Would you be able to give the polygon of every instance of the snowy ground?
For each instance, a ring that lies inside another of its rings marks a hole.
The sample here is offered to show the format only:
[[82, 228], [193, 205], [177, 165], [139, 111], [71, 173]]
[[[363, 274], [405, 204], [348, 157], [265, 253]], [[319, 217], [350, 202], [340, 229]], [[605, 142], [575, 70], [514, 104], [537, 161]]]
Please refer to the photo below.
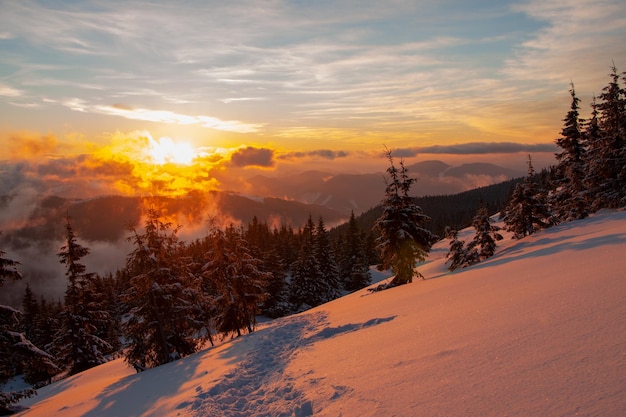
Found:
[[626, 408], [626, 212], [604, 212], [585, 220], [561, 225], [519, 241], [505, 240], [494, 258], [473, 267], [448, 274], [442, 258], [447, 250], [447, 242], [440, 243], [427, 263], [418, 269], [429, 279], [379, 293], [358, 292], [301, 314], [267, 323], [258, 331], [193, 356], [137, 375], [119, 359], [41, 389], [38, 396], [21, 403], [29, 408], [18, 415], [26, 417], [47, 416], [299, 416], [625, 416]]

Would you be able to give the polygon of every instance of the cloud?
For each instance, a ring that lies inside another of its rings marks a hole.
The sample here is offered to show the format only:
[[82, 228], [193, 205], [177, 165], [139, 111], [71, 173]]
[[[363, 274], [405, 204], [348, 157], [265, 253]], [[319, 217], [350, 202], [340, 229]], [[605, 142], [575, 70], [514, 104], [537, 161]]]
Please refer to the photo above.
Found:
[[213, 172], [224, 158], [216, 153], [199, 152], [198, 157], [186, 164], [168, 163], [157, 163], [150, 158], [149, 149], [150, 135], [146, 132], [123, 133], [119, 132], [109, 138], [109, 144], [86, 152], [87, 146], [83, 146], [82, 152], [61, 154], [61, 150], [78, 150], [77, 145], [72, 142], [81, 138], [73, 138], [58, 140], [53, 136], [43, 136], [20, 134], [8, 135], [0, 143], [9, 158], [0, 162], [0, 195], [14, 195], [24, 188], [36, 190], [40, 193], [71, 197], [89, 198], [101, 195], [181, 195], [196, 189], [210, 190], [218, 188], [219, 183]]
[[4, 158], [12, 160], [25, 160], [45, 156], [54, 153], [58, 148], [58, 141], [56, 137], [52, 135], [41, 135], [26, 133], [11, 133], [0, 139], [0, 145], [2, 146]]
[[167, 110], [155, 110], [140, 108], [133, 108], [129, 106], [121, 104], [88, 106], [78, 99], [70, 103], [69, 107], [74, 110], [83, 111], [90, 111], [103, 114], [118, 116], [133, 120], [148, 121], [152, 122], [185, 125], [199, 125], [203, 127], [226, 131], [245, 133], [257, 132], [261, 126], [260, 124], [254, 124], [231, 120], [222, 120], [218, 118], [204, 115], [190, 115], [177, 113]]
[[420, 154], [438, 154], [461, 155], [501, 154], [519, 153], [521, 152], [536, 153], [555, 152], [557, 149], [555, 144], [551, 143], [528, 144], [508, 142], [473, 142], [471, 143], [465, 143], [449, 145], [438, 145], [423, 147], [397, 148], [392, 149], [392, 154], [397, 157], [414, 157]]
[[236, 167], [256, 166], [259, 167], [270, 167], [274, 166], [274, 151], [266, 148], [246, 147], [247, 148], [240, 149], [231, 155], [231, 164]]
[[11, 97], [18, 97], [22, 95], [23, 94], [21, 91], [2, 83], [0, 83], [0, 96]]
[[[623, 40], [626, 32], [626, 11], [622, 0], [590, 0], [586, 1], [570, 0], [549, 1], [537, 0], [530, 0], [513, 6], [513, 10], [525, 14], [537, 22], [541, 22], [544, 26], [517, 47], [514, 55], [507, 60], [505, 72], [515, 78], [536, 82], [540, 80], [555, 81], [566, 86], [570, 79], [585, 90], [585, 96], [603, 87], [596, 84], [599, 77], [607, 73], [613, 59], [619, 60], [626, 55], [626, 44]], [[626, 63], [615, 62], [618, 66]]]
[[349, 152], [341, 150], [320, 149], [320, 150], [290, 152], [284, 153], [279, 156], [279, 159], [289, 159], [312, 158], [320, 158], [330, 160], [347, 157], [351, 154]]

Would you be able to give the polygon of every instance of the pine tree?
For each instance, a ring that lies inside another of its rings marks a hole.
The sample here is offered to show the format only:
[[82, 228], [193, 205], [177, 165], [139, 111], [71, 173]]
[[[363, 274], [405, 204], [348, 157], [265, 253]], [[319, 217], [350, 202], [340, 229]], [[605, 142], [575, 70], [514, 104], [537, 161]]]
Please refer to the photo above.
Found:
[[261, 261], [253, 256], [250, 251], [241, 231], [231, 226], [224, 231], [215, 229], [212, 234], [212, 249], [209, 262], [204, 269], [204, 274], [213, 281], [217, 294], [214, 302], [218, 311], [217, 326], [218, 331], [224, 334], [234, 333], [240, 336], [242, 330], [254, 331], [256, 324], [256, 317], [260, 312], [260, 307], [267, 297], [266, 288], [272, 274], [259, 269]]
[[264, 267], [266, 271], [272, 274], [266, 288], [267, 298], [264, 302], [261, 308], [262, 314], [272, 318], [282, 317], [289, 312], [288, 293], [288, 286], [286, 280], [285, 266], [283, 265], [283, 261], [278, 255], [277, 251], [273, 249], [266, 254], [264, 263]]
[[386, 154], [391, 166], [386, 170], [389, 177], [386, 181], [386, 197], [383, 203], [383, 214], [376, 220], [375, 227], [381, 234], [377, 241], [379, 250], [381, 254], [381, 263], [377, 266], [379, 270], [391, 269], [395, 276], [388, 286], [392, 287], [412, 282], [414, 276], [422, 277], [420, 273], [415, 270], [416, 262], [424, 261], [433, 244], [437, 241], [438, 237], [423, 227], [430, 218], [423, 214], [421, 208], [415, 204], [413, 198], [409, 196], [410, 187], [417, 180], [408, 176], [408, 172], [402, 160], [400, 164], [400, 171], [395, 167], [391, 153], [388, 149]]
[[582, 129], [583, 122], [579, 117], [579, 100], [576, 95], [574, 87], [572, 83], [570, 91], [572, 99], [570, 110], [563, 120], [564, 124], [560, 137], [556, 140], [556, 144], [563, 150], [555, 155], [558, 162], [556, 169], [556, 188], [550, 199], [551, 204], [555, 209], [555, 215], [562, 221], [581, 219], [588, 216], [588, 208], [585, 199], [585, 188], [584, 184], [585, 170], [585, 148], [584, 133]]
[[106, 362], [105, 355], [112, 351], [112, 346], [96, 335], [98, 328], [110, 319], [108, 315], [99, 304], [95, 303], [89, 287], [91, 281], [95, 279], [94, 273], [86, 273], [86, 267], [79, 261], [90, 253], [89, 249], [79, 244], [72, 228], [70, 218], [66, 216], [66, 243], [58, 254], [61, 263], [65, 265], [68, 282], [64, 300], [64, 310], [62, 314], [61, 327], [55, 338], [53, 350], [60, 362], [67, 366], [70, 376]]
[[[22, 300], [22, 308], [23, 312], [20, 322], [20, 331], [26, 340], [31, 342], [33, 346], [46, 346], [50, 341], [43, 338], [42, 324], [40, 305], [31, 289], [29, 284], [27, 283], [24, 296]], [[52, 357], [47, 354], [45, 355], [36, 355], [30, 358], [26, 358], [23, 367], [24, 378], [26, 382], [34, 386], [49, 382], [52, 376], [60, 372], [60, 370]]]
[[548, 205], [546, 192], [537, 184], [531, 158], [529, 154], [528, 161], [528, 173], [523, 183], [517, 184], [507, 206], [502, 213], [502, 219], [506, 226], [507, 231], [513, 232], [514, 238], [520, 239], [541, 229], [546, 228], [556, 224], [557, 220], [552, 214]]
[[468, 245], [468, 252], [477, 251], [475, 256], [470, 255], [468, 258], [468, 265], [476, 262], [481, 261], [494, 255], [497, 244], [496, 242], [503, 239], [502, 235], [499, 233], [500, 227], [496, 225], [493, 225], [486, 208], [481, 204], [479, 209], [473, 220], [472, 225], [475, 230], [475, 235], [473, 240]]
[[317, 259], [320, 269], [321, 276], [324, 283], [324, 292], [321, 296], [325, 303], [341, 296], [340, 290], [342, 286], [340, 280], [339, 273], [339, 269], [336, 262], [336, 256], [331, 243], [323, 218], [320, 217], [315, 230], [314, 249], [314, 253]]
[[21, 329], [25, 336], [35, 344], [39, 344], [38, 335], [38, 330], [37, 326], [39, 317], [39, 304], [31, 288], [29, 283], [27, 283], [22, 301], [23, 316], [21, 322]]
[[[18, 370], [27, 368], [32, 364], [36, 364], [41, 372], [45, 372], [51, 376], [59, 371], [55, 364], [52, 356], [33, 345], [20, 331], [20, 324], [21, 312], [8, 306], [0, 305], [0, 384], [4, 384], [8, 378], [15, 376]], [[6, 392], [0, 391], [0, 414], [10, 414], [10, 406], [24, 398], [30, 397], [36, 393], [33, 389], [25, 389], [20, 391]], [[5, 257], [5, 252], [0, 250], [0, 289], [4, 284], [6, 279], [16, 280], [21, 278], [18, 268], [19, 262]]]
[[450, 239], [449, 250], [446, 256], [450, 263], [448, 267], [448, 271], [453, 271], [461, 267], [464, 267], [468, 256], [464, 241], [458, 238], [458, 231], [453, 229], [447, 228], [446, 231], [446, 238]]
[[290, 300], [296, 310], [305, 309], [319, 305], [327, 301], [325, 295], [328, 291], [328, 289], [320, 268], [319, 260], [315, 252], [315, 225], [310, 215], [300, 234], [301, 245], [299, 254], [295, 262], [291, 265]]
[[371, 281], [371, 275], [367, 261], [365, 244], [363, 236], [358, 227], [355, 216], [352, 210], [348, 225], [345, 238], [344, 250], [342, 254], [340, 266], [340, 273], [343, 280], [344, 289], [348, 291], [355, 291], [369, 285]]
[[178, 229], [171, 230], [171, 223], [163, 222], [156, 209], [149, 209], [146, 214], [145, 229], [143, 235], [134, 230], [130, 239], [135, 248], [127, 258], [127, 268], [130, 275], [130, 287], [121, 295], [126, 307], [127, 320], [123, 323], [123, 333], [129, 344], [125, 352], [126, 361], [140, 370], [157, 366], [191, 354], [198, 350], [200, 341], [197, 337], [197, 325], [196, 321], [198, 293], [198, 283], [188, 272], [188, 263], [180, 257], [177, 233]]
[[594, 109], [597, 113], [597, 129], [593, 131], [593, 126], [588, 129], [588, 149], [586, 161], [587, 170], [586, 183], [589, 190], [588, 197], [592, 204], [592, 210], [596, 211], [601, 208], [614, 208], [626, 205], [626, 89], [620, 85], [620, 81], [624, 81], [613, 64], [611, 68], [611, 81], [603, 90], [599, 97], [601, 102], [596, 104]]

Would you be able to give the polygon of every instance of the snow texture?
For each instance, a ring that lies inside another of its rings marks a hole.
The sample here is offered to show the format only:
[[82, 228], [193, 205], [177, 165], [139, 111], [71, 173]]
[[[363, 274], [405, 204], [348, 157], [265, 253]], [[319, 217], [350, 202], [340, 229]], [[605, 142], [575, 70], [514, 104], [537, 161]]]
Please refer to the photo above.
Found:
[[626, 416], [626, 257], [626, 212], [603, 212], [583, 220], [562, 224], [517, 241], [505, 236], [494, 256], [474, 266], [450, 273], [446, 268], [447, 240], [436, 243], [428, 261], [418, 268], [427, 279], [373, 294], [364, 289], [300, 314], [263, 323], [258, 331], [171, 363], [136, 374], [120, 358], [38, 390], [40, 395], [21, 402], [27, 409], [17, 414], [24, 417], [129, 416], [344, 416]]

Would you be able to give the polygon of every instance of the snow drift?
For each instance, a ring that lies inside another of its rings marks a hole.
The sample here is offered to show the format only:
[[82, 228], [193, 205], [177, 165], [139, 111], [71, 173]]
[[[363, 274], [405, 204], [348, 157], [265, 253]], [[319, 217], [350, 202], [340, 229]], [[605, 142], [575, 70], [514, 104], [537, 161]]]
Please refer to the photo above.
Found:
[[427, 263], [418, 269], [428, 279], [374, 294], [363, 290], [297, 315], [266, 323], [258, 331], [189, 357], [136, 375], [120, 358], [41, 389], [36, 397], [23, 401], [20, 416], [297, 416], [515, 416], [626, 415], [626, 257], [626, 212], [604, 212], [580, 221], [563, 224], [518, 241], [507, 239], [501, 243], [495, 256], [475, 266], [449, 273], [445, 266], [446, 241], [437, 243]]

